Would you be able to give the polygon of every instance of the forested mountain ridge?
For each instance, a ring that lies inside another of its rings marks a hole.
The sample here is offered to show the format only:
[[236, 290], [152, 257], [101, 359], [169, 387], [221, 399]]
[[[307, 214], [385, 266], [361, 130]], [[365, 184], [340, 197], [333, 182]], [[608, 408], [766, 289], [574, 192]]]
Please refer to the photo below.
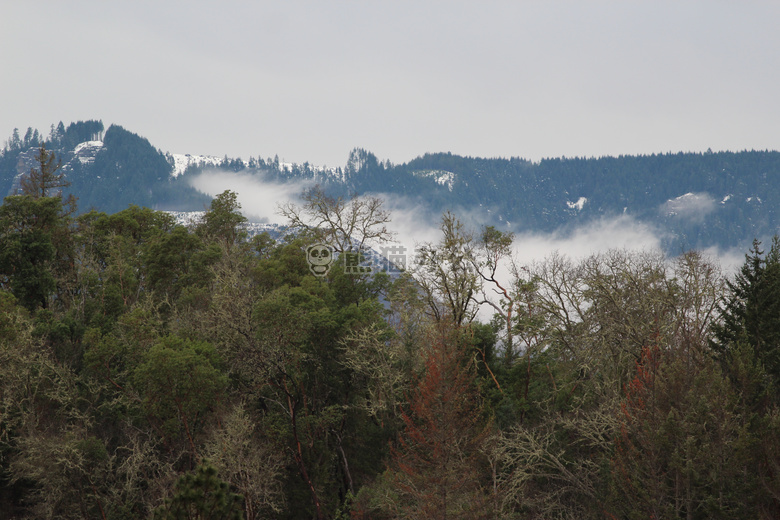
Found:
[[113, 212], [134, 204], [157, 209], [202, 210], [210, 199], [192, 188], [189, 180], [205, 168], [247, 173], [281, 182], [317, 181], [336, 194], [381, 193], [397, 195], [428, 209], [432, 218], [447, 209], [479, 213], [482, 219], [506, 230], [542, 232], [579, 228], [597, 219], [626, 215], [663, 231], [665, 249], [675, 251], [714, 246], [747, 248], [753, 237], [770, 237], [780, 225], [776, 208], [780, 200], [780, 153], [773, 151], [679, 153], [593, 158], [555, 158], [532, 162], [518, 158], [487, 158], [464, 157], [447, 153], [429, 153], [398, 165], [379, 160], [373, 153], [359, 148], [351, 151], [344, 167], [325, 169], [305, 164], [284, 164], [277, 158], [221, 158], [164, 154], [145, 139], [113, 124], [104, 133], [102, 121], [84, 121], [53, 127], [45, 140], [37, 130], [28, 129], [23, 139], [16, 130], [0, 154], [0, 193], [12, 194], [17, 189], [19, 176], [28, 171], [41, 140], [63, 160], [72, 191], [81, 201], [80, 207]]
[[29, 129], [21, 139], [16, 129], [0, 154], [0, 190], [6, 195], [18, 192], [20, 179], [35, 165], [35, 158], [42, 143], [63, 163], [62, 170], [71, 184], [65, 191], [78, 197], [80, 210], [85, 211], [93, 208], [112, 213], [126, 208], [131, 204], [158, 209], [203, 209], [211, 199], [191, 188], [186, 182], [178, 182], [171, 177], [172, 167], [168, 158], [143, 138], [117, 125], [112, 125], [105, 131], [102, 121], [80, 121], [65, 127], [61, 121], [44, 140], [36, 130]]

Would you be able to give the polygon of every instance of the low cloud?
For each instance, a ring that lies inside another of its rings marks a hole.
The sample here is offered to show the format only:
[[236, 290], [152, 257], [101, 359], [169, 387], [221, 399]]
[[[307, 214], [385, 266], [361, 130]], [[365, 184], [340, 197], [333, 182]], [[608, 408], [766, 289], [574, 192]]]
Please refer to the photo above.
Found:
[[208, 169], [193, 178], [190, 183], [194, 188], [213, 197], [227, 190], [236, 192], [238, 201], [241, 205], [243, 214], [252, 221], [268, 223], [282, 223], [282, 218], [278, 214], [278, 206], [287, 202], [298, 202], [301, 194], [310, 184], [305, 182], [281, 183], [268, 180], [263, 173], [230, 172], [214, 169]]
[[[529, 265], [542, 260], [557, 252], [576, 261], [593, 254], [613, 249], [642, 250], [660, 250], [664, 236], [663, 230], [625, 215], [615, 217], [598, 219], [571, 230], [548, 233], [524, 232], [515, 234], [513, 256], [517, 265]], [[303, 191], [310, 187], [312, 183], [300, 182], [282, 183], [268, 180], [264, 174], [236, 173], [213, 169], [205, 171], [191, 180], [193, 187], [213, 197], [228, 189], [235, 191], [243, 212], [251, 221], [285, 223], [278, 211], [279, 205], [289, 202], [300, 204]], [[395, 234], [391, 245], [403, 245], [409, 261], [413, 260], [415, 250], [421, 243], [437, 243], [441, 238], [441, 214], [430, 210], [411, 199], [393, 194], [376, 193], [368, 195], [382, 198], [391, 218], [388, 228]], [[661, 205], [663, 211], [673, 212], [681, 218], [691, 219], [704, 218], [715, 206], [715, 201], [706, 192], [684, 195]], [[743, 263], [745, 251], [734, 248], [726, 250], [711, 248], [702, 251], [722, 266], [725, 274], [731, 275]], [[489, 224], [489, 213], [479, 208], [452, 211], [476, 239], [483, 225]], [[499, 273], [505, 280], [509, 275], [509, 268], [504, 266]]]
[[745, 264], [745, 256], [748, 250], [736, 247], [727, 249], [713, 246], [705, 249], [701, 252], [706, 256], [719, 264], [724, 275], [731, 278], [738, 273], [739, 269]]
[[590, 222], [569, 232], [557, 231], [549, 234], [529, 233], [518, 234], [515, 238], [515, 254], [520, 264], [529, 264], [547, 257], [556, 252], [576, 260], [596, 253], [613, 249], [646, 250], [660, 249], [663, 233], [658, 229], [624, 214], [614, 218], [604, 218]]
[[412, 251], [419, 245], [426, 242], [437, 242], [441, 234], [439, 227], [441, 215], [436, 214], [402, 196], [381, 193], [371, 195], [381, 198], [384, 202], [384, 206], [390, 213], [391, 223], [387, 226], [394, 234], [393, 241], [403, 245], [408, 251]]
[[707, 193], [701, 192], [699, 193], [688, 193], [670, 200], [660, 206], [659, 211], [661, 214], [672, 217], [677, 217], [690, 222], [702, 222], [706, 216], [716, 209], [716, 202], [714, 198]]

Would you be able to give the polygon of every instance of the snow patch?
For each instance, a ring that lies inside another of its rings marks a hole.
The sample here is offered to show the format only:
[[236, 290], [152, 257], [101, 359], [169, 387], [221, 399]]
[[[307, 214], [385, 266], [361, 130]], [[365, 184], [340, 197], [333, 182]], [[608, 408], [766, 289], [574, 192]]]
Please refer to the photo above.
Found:
[[705, 216], [715, 210], [716, 204], [715, 200], [708, 193], [692, 193], [690, 192], [673, 199], [670, 199], [659, 207], [660, 212], [668, 217], [672, 217], [676, 216], [688, 220], [696, 222], [703, 221]]
[[579, 197], [579, 199], [575, 202], [567, 201], [566, 203], [569, 208], [570, 209], [578, 211], [581, 211], [588, 200], [586, 197]]
[[196, 155], [186, 154], [169, 154], [169, 156], [173, 161], [173, 170], [171, 174], [173, 177], [177, 177], [185, 172], [188, 167], [193, 166], [217, 166], [222, 163], [223, 159], [215, 156]]
[[88, 141], [77, 144], [73, 151], [75, 158], [77, 158], [81, 164], [89, 164], [93, 163], [96, 155], [103, 148], [103, 141]]
[[87, 148], [103, 148], [103, 141], [87, 141], [77, 144], [73, 152], [78, 155], [81, 151]]
[[431, 178], [438, 184], [442, 186], [446, 186], [451, 193], [453, 189], [455, 178], [455, 174], [452, 172], [441, 170], [423, 170], [419, 171], [415, 171], [414, 174], [426, 178]]

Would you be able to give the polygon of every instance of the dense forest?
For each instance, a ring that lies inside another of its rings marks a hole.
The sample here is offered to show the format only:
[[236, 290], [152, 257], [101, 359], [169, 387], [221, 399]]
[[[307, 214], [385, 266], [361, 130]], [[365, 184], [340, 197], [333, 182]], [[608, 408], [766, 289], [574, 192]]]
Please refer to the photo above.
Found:
[[[557, 255], [533, 265], [512, 264], [513, 235], [490, 226], [471, 231], [452, 213], [441, 214], [441, 240], [420, 247], [415, 265], [396, 276], [347, 272], [344, 259], [386, 239], [389, 216], [378, 198], [333, 198], [317, 187], [283, 212], [289, 223], [286, 237], [248, 236], [235, 193], [227, 191], [214, 198], [202, 219], [188, 227], [177, 225], [169, 214], [134, 205], [113, 213], [77, 210], [77, 201], [62, 194], [67, 180], [53, 154], [40, 146], [35, 165], [0, 207], [0, 509], [6, 518], [190, 518], [305, 519], [778, 518], [780, 504], [780, 242], [754, 243], [739, 274], [729, 279], [695, 250], [671, 259], [658, 252], [611, 251], [575, 261]], [[330, 244], [339, 256], [325, 277], [311, 274], [306, 249], [317, 243]], [[488, 324], [476, 319], [479, 307], [495, 311]]]
[[31, 169], [40, 143], [59, 156], [70, 185], [63, 193], [78, 196], [80, 213], [94, 209], [112, 214], [133, 205], [161, 210], [200, 211], [212, 200], [192, 187], [193, 178], [207, 170], [213, 173], [241, 172], [262, 182], [319, 183], [330, 193], [347, 197], [353, 194], [382, 194], [398, 197], [427, 210], [433, 221], [446, 210], [473, 215], [503, 231], [566, 234], [606, 219], [627, 218], [657, 230], [665, 252], [675, 254], [688, 250], [715, 247], [748, 249], [753, 236], [767, 241], [780, 230], [780, 215], [775, 209], [780, 203], [780, 151], [679, 153], [593, 158], [552, 158], [534, 162], [518, 158], [486, 158], [464, 157], [449, 153], [428, 153], [404, 163], [392, 164], [359, 147], [350, 152], [343, 168], [320, 168], [307, 164], [284, 164], [277, 156], [264, 159], [259, 156], [245, 160], [226, 157], [206, 164], [192, 163], [182, 175], [172, 175], [175, 158], [157, 149], [146, 139], [114, 124], [104, 131], [103, 121], [90, 120], [52, 126], [47, 137], [29, 127], [23, 136], [16, 129], [0, 151], [0, 193], [11, 195], [19, 193], [19, 179]]

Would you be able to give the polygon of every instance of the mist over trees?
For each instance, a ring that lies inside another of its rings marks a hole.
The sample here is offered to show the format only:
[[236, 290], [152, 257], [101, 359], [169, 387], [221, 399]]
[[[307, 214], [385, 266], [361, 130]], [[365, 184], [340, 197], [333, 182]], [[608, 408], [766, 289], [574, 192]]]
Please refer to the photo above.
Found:
[[[732, 279], [696, 250], [671, 258], [660, 252], [608, 251], [576, 261], [556, 254], [531, 266], [512, 260], [513, 234], [490, 227], [470, 231], [453, 212], [441, 215], [439, 240], [422, 246], [418, 264], [398, 275], [346, 273], [342, 254], [324, 277], [310, 273], [305, 249], [320, 240], [342, 240], [356, 229], [369, 247], [387, 238], [381, 201], [367, 196], [344, 199], [312, 191], [303, 206], [285, 209], [291, 225], [289, 236], [249, 235], [234, 192], [217, 195], [200, 221], [184, 228], [168, 214], [135, 205], [114, 213], [71, 211], [62, 193], [46, 189], [7, 196], [0, 207], [0, 509], [8, 518], [245, 518], [249, 519], [428, 518], [777, 518], [780, 514], [780, 425], [778, 325], [780, 245], [755, 243], [741, 271]], [[132, 146], [138, 138], [110, 128], [102, 137]], [[156, 154], [134, 158], [151, 179], [155, 174]], [[42, 150], [37, 175], [57, 184]], [[491, 322], [480, 322], [475, 309], [488, 305], [495, 313]]]
[[261, 181], [320, 184], [330, 193], [346, 198], [353, 193], [381, 193], [430, 209], [430, 220], [448, 210], [475, 215], [497, 229], [519, 233], [556, 233], [561, 236], [605, 220], [626, 219], [657, 230], [664, 250], [672, 254], [711, 247], [748, 249], [753, 236], [768, 242], [780, 227], [780, 217], [774, 209], [780, 201], [780, 154], [776, 151], [694, 152], [612, 157], [570, 158], [548, 158], [534, 163], [520, 158], [491, 158], [465, 157], [450, 153], [428, 153], [400, 164], [391, 163], [360, 147], [348, 152], [344, 166], [323, 169], [308, 163], [288, 164], [277, 156], [211, 159], [206, 166], [193, 161], [184, 173], [172, 178], [175, 157], [155, 148], [148, 140], [115, 124], [104, 128], [103, 121], [91, 120], [52, 125], [48, 136], [32, 128], [13, 131], [0, 152], [0, 194], [18, 194], [19, 180], [33, 165], [41, 143], [63, 160], [63, 172], [71, 186], [64, 192], [79, 197], [82, 213], [93, 209], [114, 213], [132, 204], [155, 209], [186, 211], [203, 210], [211, 199], [191, 187], [191, 180], [207, 168], [219, 172], [240, 172]]

